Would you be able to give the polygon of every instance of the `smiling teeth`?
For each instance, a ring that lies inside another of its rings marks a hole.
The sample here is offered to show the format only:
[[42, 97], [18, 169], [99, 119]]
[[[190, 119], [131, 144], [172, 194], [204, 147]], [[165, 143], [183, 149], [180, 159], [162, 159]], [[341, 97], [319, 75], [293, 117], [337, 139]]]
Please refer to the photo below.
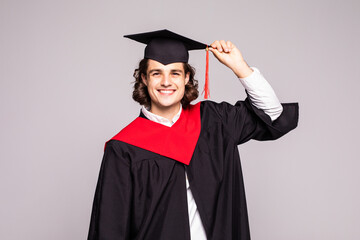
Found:
[[172, 90], [160, 90], [161, 93], [172, 93], [174, 91]]

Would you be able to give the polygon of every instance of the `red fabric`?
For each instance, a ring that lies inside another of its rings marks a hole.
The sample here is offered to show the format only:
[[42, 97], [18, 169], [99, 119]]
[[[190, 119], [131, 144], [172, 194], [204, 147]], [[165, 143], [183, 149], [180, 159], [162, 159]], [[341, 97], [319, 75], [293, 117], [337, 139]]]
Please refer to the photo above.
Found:
[[110, 140], [118, 140], [144, 149], [170, 158], [183, 163], [189, 165], [191, 159], [199, 136], [201, 127], [200, 110], [200, 102], [195, 105], [190, 105], [187, 109], [183, 109], [180, 118], [170, 127], [165, 126], [147, 119], [140, 117], [137, 118], [117, 134]]

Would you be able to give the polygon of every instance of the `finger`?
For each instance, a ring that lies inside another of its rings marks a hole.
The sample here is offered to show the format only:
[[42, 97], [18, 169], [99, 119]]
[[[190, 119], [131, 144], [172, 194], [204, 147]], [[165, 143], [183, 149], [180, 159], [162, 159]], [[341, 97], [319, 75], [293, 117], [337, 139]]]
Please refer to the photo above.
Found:
[[209, 51], [210, 51], [215, 54], [219, 52], [216, 48], [216, 46], [215, 44], [213, 48], [212, 44], [210, 49], [209, 47]]
[[218, 49], [216, 49], [216, 45], [215, 47], [209, 48], [209, 52], [210, 50], [216, 58], [219, 58], [221, 53], [220, 53]]
[[220, 52], [224, 51], [223, 50], [219, 41], [217, 39], [213, 44], [216, 46], [214, 48], [218, 50]]
[[224, 52], [229, 52], [229, 50], [225, 41], [224, 40], [220, 40], [221, 47]]
[[216, 44], [217, 40], [213, 42], [210, 46], [214, 49], [216, 49]]
[[231, 41], [227, 41], [226, 43], [229, 49], [232, 50], [233, 49], [233, 45]]

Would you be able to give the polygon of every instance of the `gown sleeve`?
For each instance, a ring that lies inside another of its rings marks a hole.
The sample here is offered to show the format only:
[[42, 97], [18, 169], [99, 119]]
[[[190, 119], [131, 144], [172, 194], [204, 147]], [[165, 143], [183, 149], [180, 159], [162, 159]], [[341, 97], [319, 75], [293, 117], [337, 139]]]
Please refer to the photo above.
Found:
[[298, 115], [299, 108], [298, 103], [282, 103], [283, 111], [279, 117], [274, 121], [262, 110], [255, 107], [251, 102], [249, 97], [244, 101], [239, 101], [234, 105], [224, 102], [217, 105], [216, 110], [229, 134], [233, 136], [237, 144], [241, 144], [251, 139], [263, 141], [268, 140], [274, 140], [282, 136], [293, 129], [297, 127], [298, 121]]
[[88, 240], [116, 240], [121, 240], [130, 239], [130, 219], [132, 186], [129, 160], [122, 153], [121, 148], [117, 142], [118, 141], [111, 141], [106, 144], [105, 151], [101, 166], [93, 204]]

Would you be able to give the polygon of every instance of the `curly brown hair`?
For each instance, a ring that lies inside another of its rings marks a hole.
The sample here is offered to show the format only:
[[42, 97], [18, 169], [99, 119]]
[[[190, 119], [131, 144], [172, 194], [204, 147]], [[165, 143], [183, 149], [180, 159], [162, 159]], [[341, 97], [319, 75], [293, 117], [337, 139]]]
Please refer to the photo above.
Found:
[[[147, 73], [148, 63], [148, 59], [142, 59], [139, 63], [139, 67], [135, 70], [133, 76], [135, 79], [133, 88], [134, 88], [132, 96], [134, 100], [138, 102], [138, 103], [147, 107], [151, 107], [151, 99], [146, 86], [143, 82], [141, 77], [143, 73], [146, 77]], [[185, 90], [184, 95], [181, 101], [183, 108], [185, 108], [189, 105], [191, 101], [195, 100], [199, 96], [198, 85], [198, 81], [194, 78], [195, 74], [195, 69], [191, 65], [187, 63], [183, 63], [185, 74], [189, 73], [190, 74], [188, 83], [185, 86]]]

